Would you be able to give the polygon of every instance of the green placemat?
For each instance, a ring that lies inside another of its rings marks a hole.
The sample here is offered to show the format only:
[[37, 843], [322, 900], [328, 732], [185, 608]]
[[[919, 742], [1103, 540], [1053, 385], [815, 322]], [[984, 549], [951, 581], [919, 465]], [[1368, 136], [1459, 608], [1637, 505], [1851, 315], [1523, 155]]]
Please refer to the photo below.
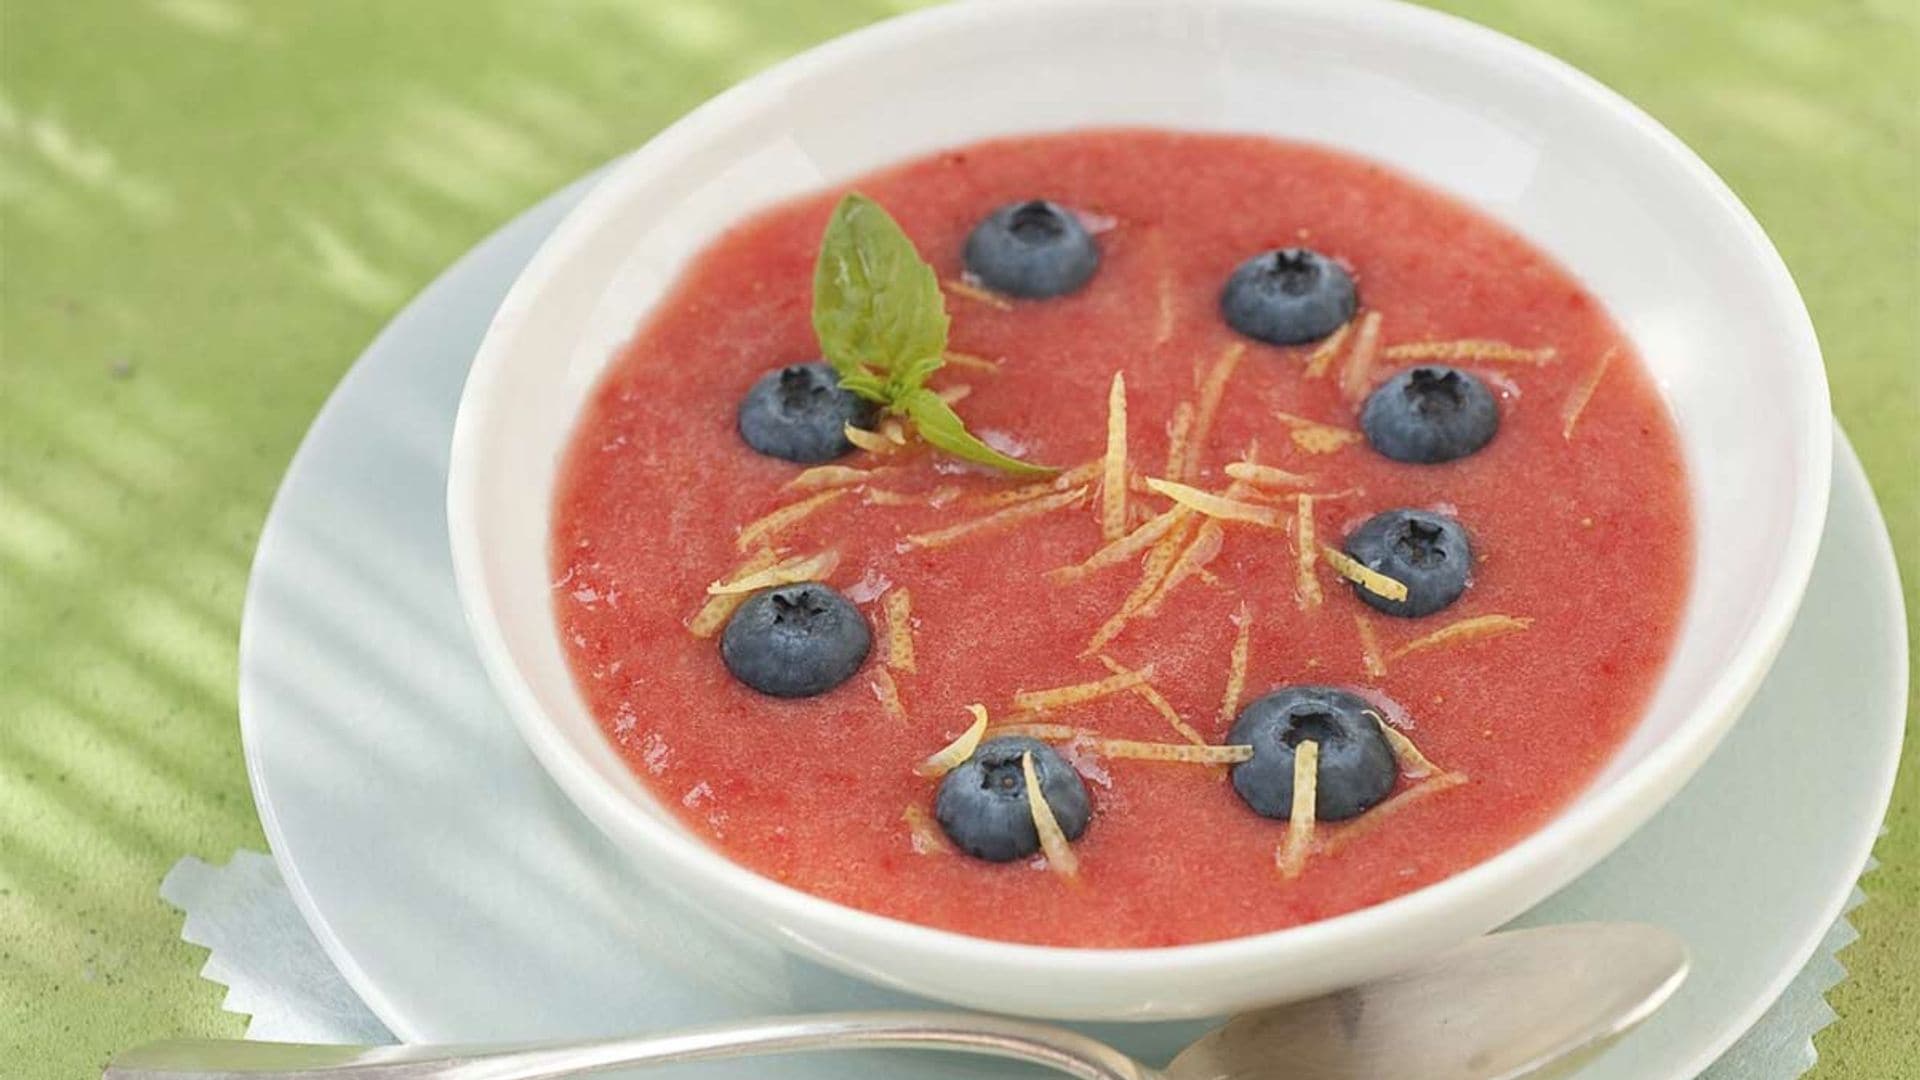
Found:
[[[28, 1076], [85, 1076], [118, 1047], [165, 1034], [238, 1034], [154, 888], [181, 853], [223, 860], [235, 846], [261, 845], [234, 726], [235, 643], [248, 559], [276, 480], [321, 400], [373, 332], [444, 264], [535, 198], [632, 145], [747, 72], [896, 9], [893, 4], [815, 0], [0, 0], [0, 1062]], [[1788, 0], [1718, 5], [1652, 0], [1478, 0], [1441, 5], [1550, 49], [1623, 91], [1677, 131], [1733, 184], [1777, 241], [1806, 295], [1825, 347], [1838, 411], [1877, 482], [1916, 605], [1920, 531], [1920, 11], [1908, 0]], [[1854, 974], [1833, 996], [1842, 1019], [1821, 1037], [1820, 1080], [1895, 1077], [1920, 1057], [1920, 767], [1911, 751], [1848, 962]]]

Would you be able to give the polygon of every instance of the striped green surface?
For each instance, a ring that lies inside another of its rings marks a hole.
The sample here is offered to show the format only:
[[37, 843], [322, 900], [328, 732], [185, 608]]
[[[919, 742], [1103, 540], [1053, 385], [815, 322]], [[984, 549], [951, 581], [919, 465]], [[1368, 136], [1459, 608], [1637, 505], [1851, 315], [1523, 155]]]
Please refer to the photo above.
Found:
[[[235, 846], [263, 844], [246, 786], [234, 719], [235, 641], [250, 552], [276, 482], [311, 416], [353, 356], [412, 293], [479, 237], [554, 187], [636, 143], [720, 88], [785, 55], [893, 10], [873, 0], [567, 0], [0, 0], [0, 684], [0, 1073], [82, 1077], [117, 1047], [163, 1034], [239, 1032], [154, 888], [180, 854], [224, 860]], [[1806, 295], [1827, 353], [1837, 410], [1875, 478], [1909, 582], [1910, 613], [1920, 573], [1920, 11], [1908, 0], [1785, 0], [1719, 5], [1663, 0], [1449, 0], [1446, 6], [1545, 47], [1614, 85], [1677, 131], [1731, 182], [1775, 238]], [[1843, 1019], [1821, 1036], [1820, 1080], [1898, 1077], [1920, 1056], [1920, 768], [1910, 752], [1856, 944], [1843, 957], [1854, 974], [1832, 997]]]

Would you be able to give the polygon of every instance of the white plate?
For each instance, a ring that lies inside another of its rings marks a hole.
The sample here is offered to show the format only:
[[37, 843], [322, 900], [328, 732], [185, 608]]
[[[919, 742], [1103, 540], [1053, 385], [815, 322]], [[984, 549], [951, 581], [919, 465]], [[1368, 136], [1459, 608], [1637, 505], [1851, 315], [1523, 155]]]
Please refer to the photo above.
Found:
[[[491, 690], [470, 645], [451, 577], [443, 509], [447, 441], [467, 365], [496, 305], [538, 243], [586, 189], [585, 180], [528, 212], [462, 259], [403, 312], [369, 349], [328, 402], [294, 460], [261, 537], [241, 634], [240, 718], [256, 801], [280, 869], [323, 946], [375, 1012], [405, 1040], [452, 1041], [624, 1032], [755, 1014], [914, 1003], [743, 938], [664, 898], [575, 811], [530, 757]], [[1813, 582], [1785, 651], [1746, 715], [1684, 792], [1608, 860], [1521, 920], [1644, 919], [1679, 930], [1696, 950], [1690, 984], [1662, 1013], [1582, 1077], [1686, 1077], [1704, 1067], [1756, 1019], [1806, 961], [1857, 878], [1887, 804], [1906, 710], [1905, 630], [1890, 543], [1856, 458], [1836, 454], [1832, 508]], [[1206, 1025], [1088, 1026], [1130, 1052], [1161, 1059]], [[901, 1056], [884, 1068], [891, 1078], [998, 1074], [999, 1066], [934, 1056]], [[784, 1075], [844, 1076], [846, 1058], [795, 1059]], [[765, 1076], [764, 1062], [696, 1069], [703, 1076]]]

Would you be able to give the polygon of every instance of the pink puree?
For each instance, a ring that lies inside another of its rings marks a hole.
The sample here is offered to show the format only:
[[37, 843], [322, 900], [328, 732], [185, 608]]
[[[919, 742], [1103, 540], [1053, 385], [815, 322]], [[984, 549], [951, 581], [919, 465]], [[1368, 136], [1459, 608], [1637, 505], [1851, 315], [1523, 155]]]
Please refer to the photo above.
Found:
[[[614, 365], [582, 416], [560, 488], [553, 545], [556, 610], [581, 688], [612, 740], [661, 799], [728, 856], [780, 882], [859, 908], [965, 933], [1027, 942], [1102, 947], [1173, 945], [1273, 930], [1374, 904], [1453, 874], [1516, 842], [1575, 796], [1624, 740], [1656, 684], [1686, 597], [1691, 556], [1686, 477], [1668, 416], [1630, 347], [1597, 304], [1562, 268], [1495, 221], [1372, 163], [1325, 150], [1258, 139], [1102, 131], [993, 142], [901, 165], [853, 184], [888, 207], [945, 279], [958, 274], [963, 236], [991, 207], [1047, 196], [1114, 223], [1100, 237], [1102, 268], [1079, 295], [1002, 310], [952, 295], [953, 347], [1005, 362], [999, 375], [948, 367], [935, 384], [973, 386], [959, 410], [974, 430], [1007, 434], [1034, 460], [1070, 467], [1103, 452], [1106, 389], [1116, 368], [1127, 373], [1134, 462], [1156, 475], [1167, 455], [1167, 422], [1206, 366], [1237, 339], [1215, 314], [1218, 288], [1240, 259], [1268, 247], [1304, 242], [1353, 266], [1364, 309], [1382, 312], [1385, 343], [1478, 337], [1559, 350], [1552, 364], [1466, 364], [1504, 389], [1502, 431], [1479, 455], [1440, 467], [1394, 464], [1359, 443], [1322, 456], [1296, 448], [1276, 409], [1352, 428], [1356, 413], [1331, 379], [1303, 377], [1305, 350], [1249, 344], [1193, 483], [1219, 491], [1224, 467], [1258, 438], [1263, 462], [1317, 477], [1316, 490], [1364, 489], [1320, 508], [1319, 532], [1332, 543], [1372, 512], [1401, 505], [1450, 508], [1468, 527], [1480, 557], [1472, 588], [1451, 609], [1419, 621], [1377, 615], [1323, 569], [1324, 605], [1296, 606], [1293, 541], [1283, 532], [1231, 524], [1214, 569], [1224, 588], [1189, 582], [1154, 620], [1134, 623], [1107, 651], [1128, 666], [1154, 665], [1153, 681], [1192, 724], [1216, 741], [1236, 603], [1244, 597], [1254, 620], [1247, 697], [1293, 682], [1373, 687], [1405, 706], [1408, 733], [1439, 766], [1471, 777], [1316, 855], [1292, 881], [1274, 870], [1285, 826], [1248, 811], [1216, 768], [1095, 760], [1083, 769], [1096, 805], [1073, 886], [1035, 861], [993, 866], [952, 852], [916, 853], [902, 809], [931, 806], [935, 784], [910, 768], [965, 727], [970, 701], [1005, 717], [1012, 693], [1105, 677], [1081, 647], [1139, 578], [1127, 565], [1066, 588], [1043, 579], [1101, 544], [1093, 504], [935, 551], [898, 551], [901, 536], [972, 517], [977, 509], [868, 506], [854, 493], [782, 537], [796, 553], [838, 547], [842, 591], [865, 578], [912, 589], [919, 672], [898, 677], [911, 721], [890, 720], [871, 688], [884, 654], [879, 601], [863, 603], [876, 624], [874, 657], [850, 682], [814, 700], [774, 701], [738, 685], [722, 667], [716, 640], [695, 640], [684, 625], [710, 583], [737, 564], [736, 528], [796, 498], [780, 488], [800, 467], [750, 452], [733, 431], [738, 398], [767, 369], [817, 356], [809, 322], [811, 266], [835, 190], [748, 219], [700, 257]], [[1490, 612], [1534, 619], [1524, 633], [1399, 658], [1380, 679], [1365, 675], [1354, 615], [1366, 615], [1386, 652], [1454, 620]], [[1122, 737], [1178, 742], [1160, 715], [1130, 693], [1062, 713], [1056, 719]], [[887, 489], [993, 491], [1017, 483], [922, 455]], [[1620, 351], [1568, 441], [1561, 406], [1609, 348]], [[1156, 347], [1160, 280], [1172, 274], [1173, 336]]]

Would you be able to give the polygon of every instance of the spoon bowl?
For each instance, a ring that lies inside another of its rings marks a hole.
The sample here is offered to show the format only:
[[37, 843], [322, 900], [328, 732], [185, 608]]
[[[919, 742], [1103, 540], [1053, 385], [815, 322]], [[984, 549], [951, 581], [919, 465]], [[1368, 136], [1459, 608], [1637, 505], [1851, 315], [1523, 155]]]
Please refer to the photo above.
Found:
[[1684, 944], [1669, 932], [1641, 924], [1593, 922], [1503, 933], [1481, 938], [1391, 977], [1295, 1004], [1241, 1014], [1187, 1046], [1165, 1071], [1170, 1080], [1372, 1080], [1383, 1077], [1421, 1077], [1425, 1080], [1481, 1080], [1566, 1075], [1653, 1013], [1684, 981], [1688, 964]]

